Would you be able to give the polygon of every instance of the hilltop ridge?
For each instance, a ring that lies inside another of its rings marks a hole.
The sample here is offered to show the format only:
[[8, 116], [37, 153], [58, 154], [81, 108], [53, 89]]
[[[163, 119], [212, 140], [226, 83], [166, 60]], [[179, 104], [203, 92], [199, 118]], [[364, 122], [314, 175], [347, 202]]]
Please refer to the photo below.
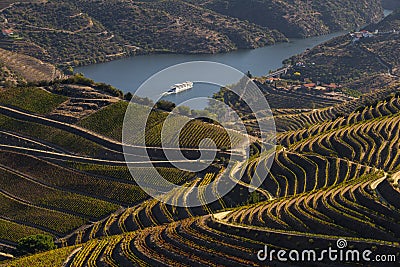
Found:
[[287, 41], [287, 37], [304, 37], [325, 34], [334, 31], [353, 28], [367, 23], [379, 21], [383, 16], [382, 6], [378, 0], [351, 1], [347, 0], [337, 1], [333, 4], [327, 0], [310, 3], [285, 1], [224, 1], [148, 1], [134, 2], [122, 0], [105, 1], [101, 0], [92, 1], [72, 0], [64, 1], [54, 0], [52, 1], [34, 1], [18, 2], [3, 9], [0, 14], [2, 29], [11, 30], [14, 36], [0, 40], [0, 47], [29, 55], [54, 64], [75, 66], [107, 61], [128, 56], [151, 53], [222, 53], [244, 48], [255, 48], [280, 42]]

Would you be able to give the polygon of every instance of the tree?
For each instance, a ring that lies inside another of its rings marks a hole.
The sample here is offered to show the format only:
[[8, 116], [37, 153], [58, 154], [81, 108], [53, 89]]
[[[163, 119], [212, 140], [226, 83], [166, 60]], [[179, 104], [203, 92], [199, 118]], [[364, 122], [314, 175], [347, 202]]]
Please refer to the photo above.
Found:
[[37, 234], [39, 235], [34, 235], [25, 237], [19, 240], [17, 245], [17, 249], [21, 254], [25, 254], [36, 253], [50, 250], [55, 249], [57, 248], [55, 244], [54, 245], [54, 240], [52, 236], [41, 234]]
[[192, 110], [191, 113], [193, 117], [198, 118], [204, 118], [215, 117], [215, 115], [211, 114], [209, 111], [205, 110]]
[[64, 73], [67, 75], [73, 75], [74, 74], [74, 70], [72, 66], [68, 66], [68, 67], [64, 69]]
[[250, 72], [249, 70], [246, 75], [247, 75], [247, 77], [251, 79], [253, 77], [251, 73]]
[[[129, 101], [131, 101], [131, 102], [147, 106], [154, 106], [154, 102], [150, 99], [146, 97], [144, 98], [137, 96], [131, 93], [132, 97]], [[130, 97], [128, 92], [127, 95], [124, 97]], [[126, 100], [128, 100], [127, 98]]]
[[178, 113], [180, 113], [180, 114], [185, 116], [189, 116], [191, 115], [191, 111], [190, 107], [186, 106], [178, 106], [177, 109]]
[[132, 97], [133, 99], [133, 94], [130, 92], [129, 92], [124, 95], [124, 99], [128, 101], [131, 101]]
[[169, 111], [169, 112], [175, 109], [176, 106], [175, 103], [169, 101], [163, 100], [161, 100], [156, 103], [155, 108], [167, 111]]

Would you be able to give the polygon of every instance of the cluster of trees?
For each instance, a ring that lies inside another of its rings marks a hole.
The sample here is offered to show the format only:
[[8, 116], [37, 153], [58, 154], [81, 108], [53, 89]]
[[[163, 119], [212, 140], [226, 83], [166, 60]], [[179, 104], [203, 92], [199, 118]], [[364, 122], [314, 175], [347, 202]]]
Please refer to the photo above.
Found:
[[176, 104], [172, 102], [165, 100], [159, 100], [154, 106], [154, 108], [162, 110], [169, 112], [173, 111], [185, 116], [190, 116], [198, 118], [208, 118], [213, 116], [211, 112], [207, 110], [192, 110], [190, 107], [186, 106], [176, 106]]
[[23, 255], [27, 254], [31, 254], [52, 250], [57, 248], [55, 244], [54, 243], [54, 239], [52, 236], [41, 234], [37, 234], [39, 235], [34, 235], [25, 237], [19, 240], [17, 246], [17, 250], [19, 254]]

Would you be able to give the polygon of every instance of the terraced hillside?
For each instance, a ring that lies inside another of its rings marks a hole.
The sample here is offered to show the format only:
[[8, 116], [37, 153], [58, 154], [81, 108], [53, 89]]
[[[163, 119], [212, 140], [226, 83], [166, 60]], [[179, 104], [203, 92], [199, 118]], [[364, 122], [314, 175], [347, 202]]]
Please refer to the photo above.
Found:
[[0, 48], [0, 60], [6, 67], [10, 69], [15, 73], [24, 78], [27, 82], [47, 81], [51, 81], [55, 79], [59, 79], [63, 77], [60, 71], [56, 69], [56, 67], [50, 64], [43, 62], [32, 57], [17, 53], [14, 53], [10, 51]]
[[[96, 89], [74, 84], [62, 84], [57, 86], [4, 89], [0, 92], [1, 131], [0, 160], [2, 209], [0, 239], [4, 251], [13, 253], [13, 248], [20, 237], [45, 233], [55, 237], [57, 245], [69, 249], [53, 252], [65, 255], [77, 248], [68, 260], [67, 266], [86, 266], [98, 261], [129, 266], [136, 264], [169, 265], [179, 262], [189, 264], [197, 263], [222, 266], [257, 264], [256, 254], [240, 257], [239, 251], [244, 248], [249, 252], [259, 247], [262, 241], [274, 247], [292, 248], [294, 242], [304, 244], [311, 239], [320, 246], [341, 236], [364, 248], [373, 248], [377, 251], [391, 252], [396, 249], [397, 191], [399, 160], [398, 134], [400, 99], [395, 86], [363, 96], [360, 100], [349, 101], [330, 107], [303, 113], [291, 109], [279, 110], [278, 121], [289, 117], [294, 130], [280, 133], [277, 139], [280, 146], [275, 154], [260, 153], [262, 144], [252, 145], [252, 158], [245, 162], [238, 162], [229, 170], [219, 157], [206, 171], [194, 173], [178, 170], [155, 154], [155, 162], [144, 162], [138, 154], [133, 173], [129, 171], [123, 158], [120, 140], [123, 117], [128, 104]], [[228, 144], [221, 127], [201, 121], [190, 122], [181, 147], [192, 149], [205, 137], [217, 138], [220, 148]], [[148, 169], [154, 166], [165, 179], [185, 187], [164, 195], [162, 200], [150, 199], [136, 183], [135, 176], [157, 184]], [[54, 116], [61, 106], [77, 107], [91, 99], [101, 102], [88, 113], [71, 122], [66, 116]], [[155, 137], [168, 112], [154, 110], [148, 122], [150, 133], [146, 140], [155, 148], [160, 145]], [[220, 197], [221, 189], [234, 184], [232, 192]], [[222, 240], [217, 249], [209, 247], [210, 242], [217, 239]], [[138, 117], [147, 108], [135, 103]], [[183, 207], [194, 199], [200, 203], [198, 207]], [[266, 178], [259, 175], [268, 165], [272, 166]], [[204, 200], [211, 196], [218, 200], [208, 205]], [[366, 226], [361, 229], [352, 227], [355, 221]], [[207, 190], [196, 190], [199, 186], [210, 185]], [[29, 262], [35, 257], [20, 260]], [[217, 260], [210, 262], [211, 255]]]
[[[398, 256], [398, 226], [394, 222], [398, 220], [398, 204], [392, 196], [393, 188], [388, 184], [384, 183], [376, 188], [371, 189], [371, 182], [381, 176], [364, 177], [352, 183], [346, 183], [338, 188], [325, 189], [284, 200], [264, 203], [229, 212], [188, 219], [174, 223], [101, 239], [96, 239], [85, 244], [67, 260], [68, 266], [87, 266], [104, 263], [108, 266], [173, 266], [265, 266], [257, 258], [256, 253], [266, 245], [271, 249], [283, 249], [287, 250], [314, 247], [326, 247], [328, 243], [335, 243], [338, 236], [345, 237], [352, 247], [362, 250], [369, 249], [375, 253], [391, 253]], [[318, 266], [330, 266], [329, 261], [318, 262]], [[375, 192], [379, 191], [384, 197], [377, 198]], [[26, 261], [22, 259], [14, 264]], [[386, 266], [395, 266], [393, 262]], [[378, 235], [381, 240], [375, 240]], [[53, 252], [45, 254], [51, 256]], [[276, 257], [271, 259], [277, 261]]]
[[[363, 94], [361, 97], [325, 108], [315, 109], [293, 109], [289, 112], [284, 109], [278, 109], [273, 112], [277, 115], [274, 117], [276, 124], [276, 128], [278, 132], [293, 131], [295, 130], [309, 128], [315, 124], [331, 121], [339, 117], [346, 117], [346, 115], [363, 108], [366, 106], [374, 106], [380, 100], [396, 93], [398, 87], [398, 83], [394, 83], [394, 84], [376, 91], [367, 94]], [[246, 124], [250, 125], [254, 128], [260, 127], [253, 122], [255, 121], [250, 119], [251, 120], [245, 120]], [[259, 123], [264, 123], [262, 118]], [[268, 118], [264, 122], [268, 124]], [[284, 104], [283, 100], [281, 103]]]
[[[1, 138], [0, 149], [1, 216], [0, 243], [7, 251], [12, 250], [18, 240], [25, 236], [46, 233], [58, 238], [61, 245], [64, 242], [62, 238], [91, 222], [103, 221], [108, 223], [110, 214], [117, 216], [125, 212], [127, 207], [131, 207], [146, 200], [148, 196], [136, 183], [125, 163], [120, 140], [103, 129], [97, 132], [100, 128], [90, 128], [98, 122], [98, 114], [113, 121], [117, 118], [123, 119], [127, 104], [119, 99], [92, 87], [75, 84], [57, 84], [57, 86], [4, 88], [0, 92], [0, 134]], [[200, 179], [204, 176], [211, 181], [215, 176], [204, 173], [191, 173], [174, 168], [170, 163], [163, 161], [162, 155], [155, 146], [155, 162], [144, 162], [138, 153], [137, 162], [129, 162], [134, 165], [135, 174], [151, 182], [150, 169], [155, 168], [167, 180], [176, 184], [191, 183]], [[225, 145], [223, 132], [219, 126], [198, 121], [187, 129], [192, 132], [200, 127], [209, 137], [220, 137], [221, 146]], [[68, 107], [76, 109], [82, 116], [73, 122], [80, 120], [87, 122], [88, 130], [70, 123], [73, 113], [68, 116]], [[161, 111], [153, 111], [153, 126], [160, 124], [167, 114]], [[195, 147], [204, 135], [190, 137], [182, 146]], [[214, 167], [217, 171], [222, 165], [216, 162]], [[147, 108], [138, 104], [132, 104], [137, 106], [138, 110]], [[152, 134], [161, 134], [153, 130]], [[242, 138], [238, 135], [237, 143]], [[140, 151], [145, 148], [137, 147]]]
[[[379, 100], [396, 93], [399, 83], [395, 81], [393, 84], [370, 93], [364, 94], [357, 98], [346, 100], [337, 100], [322, 98], [312, 94], [279, 92], [279, 90], [275, 90], [265, 93], [265, 97], [269, 99], [274, 117], [277, 132], [293, 131], [301, 129], [303, 130], [317, 124], [334, 120], [339, 117], [343, 117], [357, 110], [366, 106], [374, 106]], [[251, 127], [253, 134], [257, 135], [260, 125], [269, 125], [271, 118], [268, 111], [259, 112], [258, 116], [259, 120], [257, 122], [254, 115], [247, 106], [240, 102], [240, 105], [234, 103], [238, 101], [236, 97], [221, 90], [215, 97], [220, 100], [222, 99], [234, 109], [241, 113], [241, 116], [247, 126]], [[267, 85], [259, 84], [265, 91], [269, 90]], [[321, 108], [316, 108], [318, 106]]]
[[[91, 223], [57, 240], [60, 246], [74, 245], [78, 247], [68, 247], [68, 251], [79, 248], [66, 259], [67, 266], [89, 266], [100, 263], [109, 266], [169, 266], [173, 265], [184, 266], [264, 266], [257, 258], [257, 252], [266, 245], [275, 249], [323, 248], [344, 237], [354, 249], [369, 249], [375, 253], [393, 254], [398, 258], [398, 237], [400, 233], [397, 222], [400, 215], [398, 183], [399, 153], [397, 145], [400, 103], [397, 93], [387, 97], [388, 91], [364, 97], [364, 101], [370, 105], [362, 107], [349, 103], [347, 109], [359, 107], [344, 117], [329, 118], [310, 127], [280, 134], [277, 141], [282, 145], [274, 156], [257, 153], [257, 148], [253, 147], [253, 154], [257, 156], [246, 162], [239, 163], [229, 173], [215, 170], [202, 176], [186, 176], [171, 169], [160, 168], [159, 172], [171, 172], [170, 176], [175, 182], [185, 184], [184, 188], [163, 196], [175, 203], [186, 203], [195, 197], [201, 201], [207, 194], [219, 194], [220, 187], [233, 182], [237, 183], [231, 192], [214, 203], [202, 205], [196, 208], [174, 207], [157, 200], [147, 200], [115, 213], [111, 216]], [[114, 177], [115, 183], [131, 179], [126, 167], [109, 166], [89, 163], [74, 163], [67, 166], [100, 178]], [[273, 163], [269, 174], [264, 181], [256, 174], [269, 163]], [[193, 190], [196, 186], [211, 184], [211, 192]], [[252, 193], [248, 192], [254, 183], [253, 179], [260, 179], [261, 186]], [[17, 160], [10, 159], [11, 169], [24, 170], [23, 165], [16, 167]], [[30, 260], [23, 258], [6, 266]], [[147, 170], [143, 168], [137, 173], [144, 176]], [[321, 262], [320, 267], [332, 264], [327, 261]], [[36, 205], [42, 203], [40, 199], [34, 198]], [[280, 116], [293, 115], [288, 111]], [[62, 251], [49, 252], [56, 255]]]
[[[276, 155], [269, 175], [257, 192], [261, 199], [277, 199], [305, 193], [328, 187], [337, 186], [342, 183], [356, 179], [376, 170], [367, 165], [371, 162], [358, 161], [352, 158], [347, 158], [342, 155], [321, 153], [316, 149], [313, 154], [308, 154], [308, 150], [299, 144], [300, 149], [281, 150]], [[232, 174], [228, 177], [224, 176], [213, 178], [206, 183], [214, 182], [215, 193], [218, 193], [218, 184], [223, 184], [228, 179], [236, 181], [242, 180], [232, 193], [221, 199], [219, 203], [214, 203], [210, 205], [205, 205], [199, 209], [193, 209], [175, 208], [154, 200], [146, 202], [126, 210], [124, 213], [113, 217], [108, 220], [94, 224], [73, 236], [68, 237], [66, 242], [72, 244], [87, 240], [92, 236], [100, 236], [105, 233], [118, 234], [161, 224], [167, 222], [173, 222], [184, 218], [201, 215], [242, 204], [250, 197], [246, 191], [251, 181], [249, 180], [256, 167], [265, 165], [271, 158], [265, 156], [249, 162], [242, 170], [245, 175], [241, 178], [239, 174]], [[397, 104], [397, 96], [383, 102], [377, 103], [376, 110], [384, 110], [383, 106], [388, 105], [392, 111], [379, 114], [390, 121], [398, 111], [393, 105]], [[165, 197], [175, 198], [175, 202], [185, 203], [191, 196], [191, 188], [199, 184], [199, 179], [187, 184], [187, 191], [177, 192]], [[373, 116], [362, 115], [358, 124], [367, 126], [376, 123]], [[304, 137], [305, 141], [313, 142], [313, 134], [318, 135], [324, 130], [309, 132], [310, 138]], [[338, 128], [344, 119], [340, 118], [331, 123], [333, 129]], [[375, 153], [372, 146], [359, 151], [363, 153], [367, 152], [371, 155]], [[396, 135], [396, 128], [386, 128], [387, 135], [391, 131]], [[349, 127], [356, 128], [358, 120], [354, 119], [354, 123], [349, 123]], [[325, 130], [329, 133], [330, 129], [328, 126]], [[396, 150], [391, 153], [396, 156]], [[398, 166], [395, 161], [392, 166]]]
[[[200, 120], [192, 120], [183, 128], [178, 139], [175, 130], [180, 121], [185, 121], [186, 118], [176, 113], [167, 127], [163, 124], [170, 113], [160, 111], [150, 111], [150, 108], [138, 105], [130, 107], [130, 112], [135, 113], [135, 120], [140, 120], [140, 118], [149, 114], [148, 122], [142, 122], [147, 128], [144, 139], [149, 147], [161, 147], [161, 131], [164, 126], [163, 141], [165, 146], [195, 148], [199, 145], [198, 141], [207, 138], [214, 140], [216, 145], [220, 148], [224, 147], [228, 148], [232, 146], [236, 146], [241, 140], [241, 134], [237, 133], [231, 133], [234, 139], [230, 141], [230, 137], [222, 127], [215, 127], [212, 132], [208, 132], [209, 124]], [[118, 141], [122, 141], [122, 134], [124, 119], [128, 106], [128, 102], [120, 101], [101, 110], [92, 115], [82, 119], [76, 124], [78, 125]], [[140, 140], [144, 137], [138, 135], [131, 140], [132, 144], [140, 144]], [[211, 144], [204, 144], [207, 146]], [[106, 127], [104, 124], [106, 121]]]
[[[262, 227], [246, 229], [242, 226], [230, 223], [211, 216], [191, 219], [159, 227], [149, 229], [121, 236], [112, 237], [101, 241], [93, 241], [86, 244], [69, 263], [73, 266], [80, 266], [84, 263], [96, 264], [103, 260], [109, 265], [121, 263], [131, 266], [139, 265], [146, 266], [165, 265], [170, 266], [174, 265], [183, 266], [203, 265], [212, 266], [261, 266], [253, 254], [266, 244], [275, 249], [293, 249], [301, 243], [307, 244], [311, 237], [293, 234], [289, 238], [285, 233], [271, 230]], [[395, 251], [390, 248], [390, 243], [377, 244], [370, 241], [358, 246], [366, 248], [375, 246], [378, 250]], [[314, 244], [320, 245], [327, 241], [316, 235], [312, 239]], [[359, 243], [365, 240], [358, 239]], [[319, 263], [324, 267], [324, 263]]]
[[314, 125], [306, 129], [301, 129], [297, 131], [296, 130], [283, 133], [279, 136], [279, 142], [285, 146], [289, 146], [294, 143], [298, 142], [310, 136], [314, 136], [320, 133], [325, 132], [336, 130], [342, 127], [347, 126], [361, 122], [367, 120], [380, 118], [385, 116], [394, 115], [399, 111], [399, 102], [398, 95], [393, 96], [389, 96], [385, 101], [378, 102], [373, 105], [360, 108], [356, 111], [351, 113], [347, 116], [339, 117], [335, 120], [332, 118], [332, 120], [321, 120], [319, 124], [317, 120]]

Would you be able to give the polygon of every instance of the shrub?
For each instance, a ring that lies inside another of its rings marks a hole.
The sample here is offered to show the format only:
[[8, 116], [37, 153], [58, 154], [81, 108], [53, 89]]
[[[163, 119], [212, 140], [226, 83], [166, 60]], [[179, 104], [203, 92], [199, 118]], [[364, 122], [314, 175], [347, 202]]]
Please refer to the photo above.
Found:
[[130, 92], [126, 93], [124, 96], [124, 100], [131, 101], [133, 97], [133, 94]]
[[173, 110], [174, 108], [175, 110], [176, 105], [173, 103], [169, 101], [163, 100], [161, 100], [156, 103], [155, 108], [158, 109], [164, 110], [169, 112]]
[[17, 246], [17, 250], [22, 254], [26, 254], [35, 253], [56, 249], [56, 245], [54, 244], [54, 240], [52, 236], [41, 234], [37, 234], [39, 235], [34, 235], [26, 237], [23, 238], [19, 240]]

